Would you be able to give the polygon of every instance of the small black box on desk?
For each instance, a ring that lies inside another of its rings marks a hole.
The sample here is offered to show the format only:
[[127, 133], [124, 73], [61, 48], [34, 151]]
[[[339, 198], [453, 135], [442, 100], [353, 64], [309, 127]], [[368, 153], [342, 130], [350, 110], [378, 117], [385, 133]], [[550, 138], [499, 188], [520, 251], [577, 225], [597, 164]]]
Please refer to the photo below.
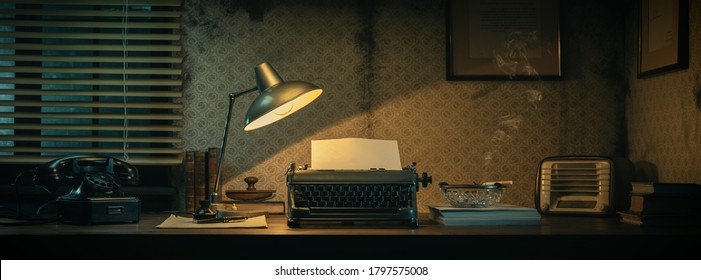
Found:
[[141, 204], [140, 200], [135, 197], [100, 198], [94, 197], [75, 199], [65, 197], [59, 197], [57, 200], [57, 208], [60, 222], [68, 223], [83, 224], [116, 223], [133, 223], [140, 221]]

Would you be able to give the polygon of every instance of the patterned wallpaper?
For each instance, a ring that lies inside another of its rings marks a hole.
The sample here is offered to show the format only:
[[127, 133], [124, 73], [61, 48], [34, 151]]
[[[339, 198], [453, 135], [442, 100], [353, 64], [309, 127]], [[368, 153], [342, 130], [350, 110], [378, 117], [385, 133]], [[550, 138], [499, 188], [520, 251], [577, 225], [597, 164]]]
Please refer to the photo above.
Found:
[[[514, 180], [514, 185], [507, 190], [503, 202], [532, 207], [537, 165], [543, 157], [569, 154], [622, 155], [625, 151], [625, 114], [623, 101], [628, 90], [625, 80], [623, 25], [616, 24], [625, 11], [622, 4], [584, 1], [566, 1], [561, 17], [563, 81], [446, 81], [445, 2], [428, 0], [360, 1], [222, 1], [184, 0], [185, 98], [184, 149], [200, 150], [219, 145], [226, 111], [227, 94], [254, 85], [252, 68], [263, 60], [271, 63], [285, 80], [306, 80], [321, 86], [326, 91], [318, 100], [289, 118], [254, 131], [243, 132], [243, 115], [255, 94], [243, 96], [235, 104], [223, 175], [224, 189], [244, 189], [246, 176], [259, 176], [258, 189], [277, 189], [277, 200], [286, 200], [284, 172], [289, 162], [310, 163], [310, 140], [355, 137], [398, 140], [402, 164], [417, 163], [418, 169], [433, 176], [434, 184], [418, 192], [420, 211], [427, 212], [426, 203], [443, 202], [437, 183], [442, 181], [456, 184], [490, 180]], [[582, 14], [580, 10], [596, 10], [597, 18]]]
[[[638, 179], [665, 182], [691, 182], [701, 184], [701, 1], [689, 1], [689, 68], [640, 79], [637, 78], [637, 41], [630, 40], [626, 48], [633, 50], [627, 58], [628, 80], [631, 86], [630, 94], [627, 98], [627, 112], [630, 154], [630, 158], [635, 164], [638, 171]], [[637, 27], [634, 16], [631, 26]], [[630, 27], [627, 34], [636, 34]]]

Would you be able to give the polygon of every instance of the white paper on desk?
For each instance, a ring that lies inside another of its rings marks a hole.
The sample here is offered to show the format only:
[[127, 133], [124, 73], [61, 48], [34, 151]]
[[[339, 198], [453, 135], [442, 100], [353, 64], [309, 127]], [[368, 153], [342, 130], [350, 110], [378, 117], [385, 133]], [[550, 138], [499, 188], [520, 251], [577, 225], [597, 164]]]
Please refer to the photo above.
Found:
[[244, 221], [237, 222], [217, 223], [204, 223], [200, 224], [193, 222], [192, 217], [186, 217], [178, 216], [171, 214], [165, 221], [155, 227], [164, 229], [169, 228], [171, 229], [176, 228], [184, 229], [185, 228], [191, 228], [195, 229], [200, 228], [267, 228], [267, 221], [265, 215], [258, 216], [249, 218]]
[[342, 138], [340, 139], [318, 140], [311, 140], [311, 168], [319, 170], [367, 170], [373, 168], [383, 168], [387, 170], [402, 170], [400, 160], [397, 140], [388, 140], [357, 138]]

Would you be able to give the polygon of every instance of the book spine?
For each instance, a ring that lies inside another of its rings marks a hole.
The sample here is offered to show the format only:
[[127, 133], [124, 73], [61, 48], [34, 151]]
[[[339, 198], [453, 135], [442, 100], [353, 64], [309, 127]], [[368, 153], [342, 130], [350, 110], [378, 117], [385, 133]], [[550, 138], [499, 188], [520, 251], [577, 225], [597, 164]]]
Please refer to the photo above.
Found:
[[624, 223], [641, 226], [695, 226], [701, 224], [701, 220], [698, 216], [667, 214], [658, 214], [648, 215], [637, 213], [629, 212], [617, 212], [620, 216], [620, 221]]
[[206, 163], [207, 165], [206, 158], [206, 152], [202, 151], [195, 151], [194, 183], [195, 189], [196, 204], [199, 208], [199, 201], [207, 199], [206, 196], [206, 187], [205, 189], [206, 181]]
[[649, 195], [641, 195], [633, 194], [631, 197], [631, 202], [629, 212], [644, 214], [669, 214], [692, 215], [699, 215], [701, 212], [701, 204], [696, 202], [701, 201], [701, 196], [671, 196]]
[[619, 212], [621, 222], [628, 224], [640, 226], [643, 224], [641, 219], [641, 215], [635, 213], [627, 212]]
[[207, 151], [207, 176], [208, 180], [207, 181], [206, 192], [209, 193], [217, 191], [218, 195], [221, 195], [221, 189], [216, 189], [216, 181], [218, 162], [219, 148], [215, 147], [210, 147]]
[[190, 212], [194, 212], [197, 204], [196, 201], [194, 181], [195, 172], [194, 163], [194, 151], [185, 151], [184, 168], [184, 179], [183, 181], [185, 193], [185, 205], [186, 211]]
[[697, 194], [701, 194], [701, 185], [692, 183], [673, 183], [651, 182], [631, 182], [631, 194], [636, 195], [650, 194], [661, 195], [678, 195]]

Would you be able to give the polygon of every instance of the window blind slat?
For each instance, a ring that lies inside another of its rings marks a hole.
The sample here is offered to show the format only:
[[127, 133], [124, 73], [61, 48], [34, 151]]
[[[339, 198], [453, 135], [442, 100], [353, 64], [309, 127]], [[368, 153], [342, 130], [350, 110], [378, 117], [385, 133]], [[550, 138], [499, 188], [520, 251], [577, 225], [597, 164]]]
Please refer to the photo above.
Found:
[[0, 3], [16, 3], [18, 2], [24, 4], [40, 4], [63, 5], [105, 5], [122, 6], [126, 4], [130, 6], [170, 6], [175, 7], [180, 6], [182, 0], [129, 0], [127, 4], [124, 0], [0, 0]]
[[35, 90], [13, 89], [0, 89], [0, 95], [30, 96], [34, 95], [39, 96], [100, 96], [98, 97], [110, 96], [145, 97], [170, 97], [177, 98], [182, 97], [182, 91], [161, 91], [157, 90], [147, 91], [127, 91], [126, 93], [122, 91], [94, 91], [88, 90], [82, 91], [60, 90]]
[[119, 86], [123, 85], [130, 86], [181, 86], [182, 81], [173, 79], [128, 79], [124, 81], [120, 79], [67, 79], [49, 78], [45, 79], [41, 78], [14, 78], [10, 79], [6, 78], [0, 78], [0, 84], [17, 84], [40, 85], [88, 85]]
[[44, 67], [22, 66], [0, 66], [0, 72], [31, 73], [67, 73], [78, 74], [82, 73], [91, 74], [120, 74], [124, 73], [128, 74], [157, 75], [181, 75], [181, 68], [129, 68], [125, 69], [121, 68], [96, 68], [70, 67]]
[[[137, 165], [173, 165], [182, 163], [183, 157], [182, 153], [179, 154], [151, 156], [135, 155], [130, 155], [128, 161], [129, 163]], [[54, 159], [61, 157], [56, 155], [39, 156], [23, 155], [18, 155], [16, 156], [0, 156], [0, 164], [42, 164]], [[124, 160], [124, 158], [117, 155], [114, 157]]]
[[[48, 20], [37, 20], [33, 21], [29, 20], [0, 19], [0, 26], [12, 26], [35, 27], [49, 27], [56, 28], [54, 27], [73, 28], [111, 28], [119, 30], [124, 27], [122, 22], [98, 21], [70, 21]], [[128, 28], [132, 29], [179, 29], [179, 23], [164, 22], [128, 22]]]
[[[8, 124], [0, 123], [0, 129], [43, 130], [66, 130], [89, 131], [124, 131], [126, 126], [120, 125], [90, 125], [68, 124]], [[177, 125], [130, 125], [126, 127], [126, 131], [155, 131], [178, 132], [182, 131], [182, 127]]]
[[[21, 147], [16, 147], [11, 150], [8, 148], [0, 147], [0, 152], [6, 152], [10, 151], [24, 153], [121, 153], [123, 148], [108, 148], [96, 147], [90, 148], [68, 147], [31, 147], [27, 148]], [[181, 152], [181, 150], [176, 148], [128, 148], [127, 151], [135, 153], [162, 154], [176, 154]]]
[[95, 113], [34, 113], [12, 112], [0, 112], [0, 117], [34, 119], [50, 118], [57, 119], [85, 119], [106, 120], [110, 119], [145, 120], [181, 120], [184, 118], [179, 114], [136, 114], [132, 113], [127, 115], [121, 114]]
[[92, 142], [115, 143], [120, 143], [125, 141], [129, 143], [170, 143], [174, 144], [183, 142], [179, 138], [165, 137], [136, 137], [132, 136], [127, 138], [120, 137], [98, 136], [71, 136], [37, 135], [0, 135], [0, 141], [39, 141], [62, 142], [66, 142], [70, 143], [77, 142]]
[[61, 51], [59, 50], [68, 51], [122, 51], [126, 50], [131, 52], [135, 51], [160, 52], [176, 52], [181, 50], [181, 46], [177, 45], [138, 45], [132, 44], [125, 46], [120, 45], [82, 44], [21, 44], [0, 43], [0, 48], [4, 49], [27, 50], [52, 50]]
[[79, 102], [71, 101], [73, 102], [65, 101], [24, 101], [0, 100], [0, 106], [31, 107], [64, 107], [87, 108], [139, 108], [162, 109], [182, 109], [183, 105], [181, 103], [137, 102], [127, 102], [126, 105], [122, 102]]
[[180, 34], [143, 34], [129, 33], [124, 36], [119, 33], [70, 33], [26, 32], [0, 32], [0, 37], [11, 38], [35, 38], [66, 39], [112, 40], [121, 40], [125, 38], [129, 40], [144, 40], [167, 41], [175, 41], [180, 40]]
[[[85, 17], [120, 17], [124, 15], [123, 10], [68, 10], [70, 9], [62, 10], [49, 10], [27, 9], [0, 9], [0, 14], [24, 15], [39, 16], [59, 16], [64, 17], [68, 16]], [[128, 17], [144, 17], [167, 18], [177, 18], [181, 16], [179, 12], [171, 11], [130, 11], [128, 11]]]
[[157, 63], [178, 64], [182, 62], [183, 58], [180, 56], [129, 56], [125, 58], [122, 56], [116, 56], [112, 57], [106, 56], [55, 56], [46, 55], [44, 56], [28, 55], [0, 55], [0, 60], [13, 61], [40, 62], [82, 62], [105, 63], [120, 63], [124, 62], [129, 63]]

